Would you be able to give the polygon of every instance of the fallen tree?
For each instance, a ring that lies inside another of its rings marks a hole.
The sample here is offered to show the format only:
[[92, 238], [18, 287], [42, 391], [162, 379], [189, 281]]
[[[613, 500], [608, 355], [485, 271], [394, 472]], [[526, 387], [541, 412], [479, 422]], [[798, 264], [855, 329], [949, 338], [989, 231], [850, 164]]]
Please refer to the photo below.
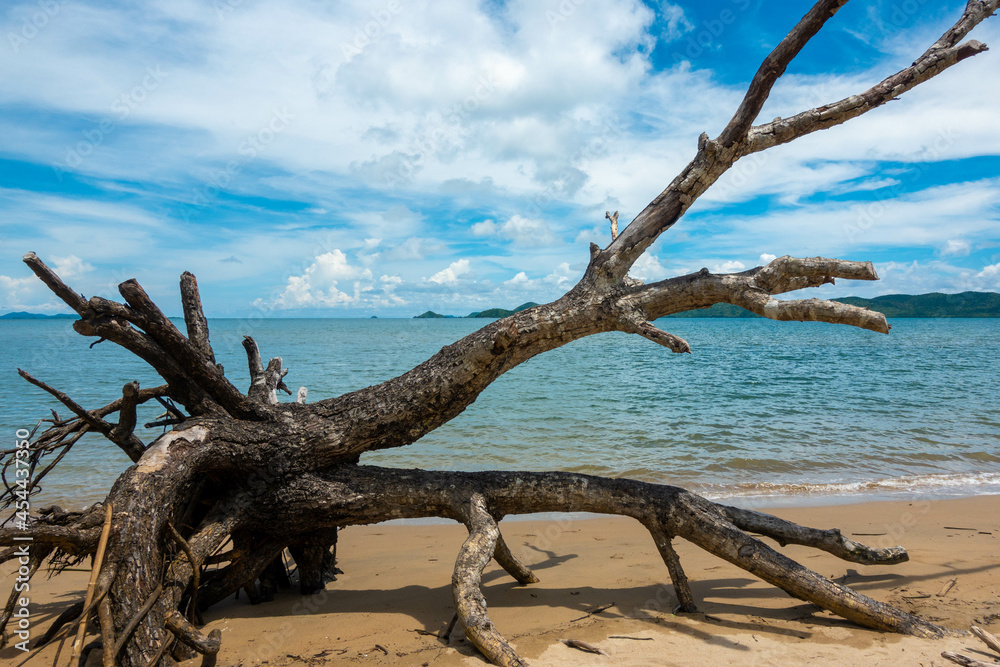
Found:
[[[866, 627], [927, 637], [943, 636], [950, 631], [862, 595], [801, 566], [750, 534], [817, 548], [856, 564], [895, 564], [908, 559], [903, 547], [871, 548], [848, 539], [837, 530], [816, 530], [760, 513], [717, 504], [676, 487], [566, 473], [487, 472], [471, 473], [389, 469], [358, 465], [361, 453], [409, 445], [461, 413], [498, 377], [528, 359], [586, 336], [611, 330], [637, 334], [677, 352], [691, 352], [688, 342], [652, 324], [665, 315], [729, 302], [770, 319], [838, 323], [887, 334], [890, 328], [881, 313], [824, 300], [778, 300], [774, 296], [843, 279], [877, 280], [872, 263], [786, 256], [742, 273], [717, 275], [706, 270], [649, 284], [632, 280], [627, 272], [644, 251], [740, 158], [836, 125], [876, 108], [987, 47], [976, 41], [961, 42], [970, 30], [994, 12], [1000, 0], [970, 0], [958, 21], [909, 66], [859, 94], [782, 119], [752, 124], [788, 63], [847, 0], [820, 0], [763, 61], [735, 115], [717, 137], [700, 136], [694, 159], [619, 235], [616, 215], [611, 215], [613, 240], [605, 249], [593, 244], [583, 279], [561, 298], [488, 324], [402, 375], [372, 387], [311, 403], [277, 401], [286, 372], [277, 356], [264, 366], [256, 342], [244, 339], [252, 381], [245, 394], [233, 385], [215, 359], [194, 275], [184, 273], [180, 285], [186, 332], [179, 331], [133, 279], [118, 286], [123, 302], [79, 295], [31, 252], [23, 258], [32, 271], [80, 317], [72, 326], [79, 334], [115, 343], [147, 362], [165, 382], [149, 389], [125, 383], [121, 398], [92, 410], [21, 370], [22, 377], [49, 392], [74, 414], [63, 420], [54, 413], [48, 430], [4, 454], [5, 507], [15, 509], [88, 431], [114, 442], [135, 463], [117, 479], [104, 502], [78, 514], [48, 507], [0, 528], [0, 562], [19, 558], [24, 538], [34, 545], [22, 571], [32, 576], [47, 559], [59, 566], [96, 555], [92, 589], [60, 619], [97, 616], [100, 639], [74, 650], [101, 649], [105, 665], [147, 666], [200, 654], [213, 665], [221, 637], [198, 630], [199, 610], [244, 589], [252, 601], [268, 600], [287, 576], [280, 557], [286, 548], [296, 562], [301, 593], [314, 594], [334, 573], [337, 529], [405, 517], [446, 517], [465, 523], [470, 535], [458, 554], [452, 584], [457, 614], [470, 640], [496, 665], [525, 664], [490, 621], [479, 583], [483, 569], [493, 558], [521, 584], [538, 581], [504, 544], [499, 522], [507, 515], [551, 511], [584, 511], [630, 516], [648, 529], [666, 566], [682, 611], [693, 611], [696, 604], [671, 540], [682, 537], [791, 594]], [[147, 445], [135, 435], [137, 406], [155, 399], [167, 406], [169, 431]], [[14, 590], [0, 620], [6, 627], [18, 599]]]

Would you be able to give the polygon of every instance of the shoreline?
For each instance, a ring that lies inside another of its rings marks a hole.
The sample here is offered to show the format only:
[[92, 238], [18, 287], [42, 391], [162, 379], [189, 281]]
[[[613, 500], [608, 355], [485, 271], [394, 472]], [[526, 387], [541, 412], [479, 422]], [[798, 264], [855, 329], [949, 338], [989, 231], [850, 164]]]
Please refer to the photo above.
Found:
[[[1000, 496], [1000, 473], [985, 472], [976, 474], [958, 473], [934, 473], [920, 476], [906, 475], [865, 481], [834, 483], [761, 483], [738, 486], [694, 482], [686, 484], [642, 479], [637, 481], [676, 486], [701, 496], [713, 502], [747, 509], [763, 511], [780, 508], [807, 508], [887, 502], [913, 502], [955, 500], [985, 496]], [[81, 510], [105, 499], [107, 493], [91, 496], [89, 500], [79, 500], [84, 496], [55, 492], [41, 493], [31, 501], [34, 508], [56, 505], [68, 510]], [[384, 523], [395, 525], [429, 525], [454, 523], [446, 519], [429, 518], [425, 519], [400, 519]], [[510, 515], [504, 521], [527, 521], [556, 516], [562, 513]], [[950, 483], [954, 478], [966, 481], [971, 477], [978, 480], [972, 483]], [[594, 517], [608, 516], [595, 513]]]
[[[484, 573], [483, 586], [493, 622], [527, 660], [537, 665], [675, 665], [804, 663], [827, 659], [840, 664], [945, 664], [940, 651], [980, 651], [975, 639], [924, 640], [862, 629], [800, 601], [684, 541], [676, 543], [701, 613], [673, 615], [673, 588], [648, 534], [636, 521], [619, 517], [535, 518], [501, 523], [508, 544], [542, 579], [537, 585], [519, 586], [492, 563]], [[342, 530], [338, 560], [345, 573], [318, 595], [304, 598], [291, 591], [281, 591], [274, 602], [256, 606], [232, 598], [205, 612], [206, 632], [218, 627], [224, 636], [219, 665], [331, 665], [358, 662], [399, 665], [486, 665], [457, 630], [448, 644], [428, 634], [441, 632], [453, 615], [450, 586], [452, 564], [467, 531], [460, 525], [391, 525], [385, 523]], [[809, 567], [863, 593], [949, 627], [965, 629], [973, 622], [998, 635], [1000, 628], [1000, 495], [985, 495], [966, 498], [773, 508], [775, 515], [818, 528], [840, 527], [847, 535], [873, 546], [905, 545], [911, 561], [893, 566], [864, 566], [845, 562], [819, 551], [794, 546], [779, 550]], [[82, 595], [88, 572], [80, 570], [32, 583], [33, 635], [37, 637], [63, 608]], [[577, 639], [602, 647], [611, 657], [583, 653], [560, 644], [563, 638]], [[0, 651], [0, 661], [23, 659], [10, 647]], [[49, 646], [43, 652], [51, 663], [57, 647]], [[609, 603], [614, 606], [594, 615], [586, 612]]]

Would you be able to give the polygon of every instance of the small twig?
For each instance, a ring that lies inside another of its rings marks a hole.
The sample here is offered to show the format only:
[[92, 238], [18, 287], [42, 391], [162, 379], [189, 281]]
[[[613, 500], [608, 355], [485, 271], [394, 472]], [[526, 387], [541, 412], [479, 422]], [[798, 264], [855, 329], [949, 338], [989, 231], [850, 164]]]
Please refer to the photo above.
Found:
[[958, 580], [954, 578], [949, 580], [936, 595], [939, 597], [943, 597], [954, 587]]
[[573, 648], [586, 652], [608, 656], [608, 654], [598, 647], [582, 641], [573, 639], [561, 639], [560, 641], [567, 646]]
[[440, 637], [446, 644], [450, 641], [450, 636], [458, 620], [458, 616], [457, 611], [453, 616], [447, 627], [444, 632]]
[[606, 211], [606, 218], [611, 221], [611, 229], [612, 241], [616, 240], [619, 234], [618, 224], [618, 220], [619, 212], [615, 211], [613, 215], [612, 213]]
[[621, 639], [641, 641], [652, 641], [655, 639], [651, 637], [634, 637], [617, 635], [613, 635], [608, 637], [608, 639]]
[[[111, 503], [107, 503], [105, 507], [105, 519], [98, 545], [84, 603], [84, 609], [89, 608], [94, 597], [94, 591], [99, 573], [103, 564], [104, 557], [111, 528], [113, 509]], [[86, 624], [89, 613], [82, 613], [72, 651], [71, 664], [76, 664], [83, 649], [82, 643], [86, 630]]]
[[594, 608], [588, 611], [586, 615], [580, 617], [573, 620], [569, 622], [574, 622], [588, 618], [589, 616], [597, 614], [606, 610], [614, 606], [614, 602]]
[[153, 396], [164, 408], [178, 419], [182, 421], [186, 419], [185, 415], [174, 405], [172, 401], [166, 400], [160, 396]]
[[184, 422], [184, 419], [170, 418], [144, 424], [144, 428], [154, 428], [162, 426], [167, 426], [179, 424]]

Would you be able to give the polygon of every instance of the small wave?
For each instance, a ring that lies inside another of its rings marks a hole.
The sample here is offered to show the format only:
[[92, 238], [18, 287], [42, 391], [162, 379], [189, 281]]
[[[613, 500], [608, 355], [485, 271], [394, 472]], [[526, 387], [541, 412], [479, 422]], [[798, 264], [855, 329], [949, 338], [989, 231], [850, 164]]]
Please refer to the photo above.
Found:
[[764, 482], [728, 485], [705, 485], [701, 490], [701, 494], [711, 499], [736, 498], [824, 496], [877, 495], [900, 496], [918, 495], [955, 496], [985, 493], [1000, 493], [1000, 473], [941, 473], [937, 474], [915, 475], [849, 482], [811, 483], [780, 483]]

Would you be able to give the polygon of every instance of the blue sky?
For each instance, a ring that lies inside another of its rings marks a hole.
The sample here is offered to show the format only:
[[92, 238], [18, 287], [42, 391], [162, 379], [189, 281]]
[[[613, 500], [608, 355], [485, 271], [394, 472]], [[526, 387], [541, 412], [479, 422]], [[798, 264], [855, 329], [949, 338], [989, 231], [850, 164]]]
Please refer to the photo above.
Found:
[[[82, 293], [114, 297], [116, 283], [135, 276], [170, 315], [179, 313], [177, 279], [185, 269], [198, 276], [208, 316], [410, 316], [429, 309], [452, 314], [556, 298], [580, 278], [591, 241], [610, 241], [604, 210], [620, 210], [624, 223], [645, 206], [693, 155], [700, 132], [719, 133], [763, 57], [811, 5], [807, 2], [578, 0], [484, 1], [154, 0], [143, 2], [41, 0], [3, 4], [0, 54], [0, 310], [64, 311], [19, 261], [24, 252], [35, 251]], [[827, 286], [806, 296], [1000, 289], [1000, 52], [978, 55], [870, 115], [739, 162], [633, 267], [632, 275], [649, 281], [700, 269], [731, 271], [755, 266], [779, 254], [874, 260], [883, 281]], [[964, 2], [854, 0], [823, 29], [780, 80], [760, 120], [786, 116], [862, 90], [909, 63], [960, 15]], [[1000, 46], [1000, 18], [978, 27], [971, 37]]]

